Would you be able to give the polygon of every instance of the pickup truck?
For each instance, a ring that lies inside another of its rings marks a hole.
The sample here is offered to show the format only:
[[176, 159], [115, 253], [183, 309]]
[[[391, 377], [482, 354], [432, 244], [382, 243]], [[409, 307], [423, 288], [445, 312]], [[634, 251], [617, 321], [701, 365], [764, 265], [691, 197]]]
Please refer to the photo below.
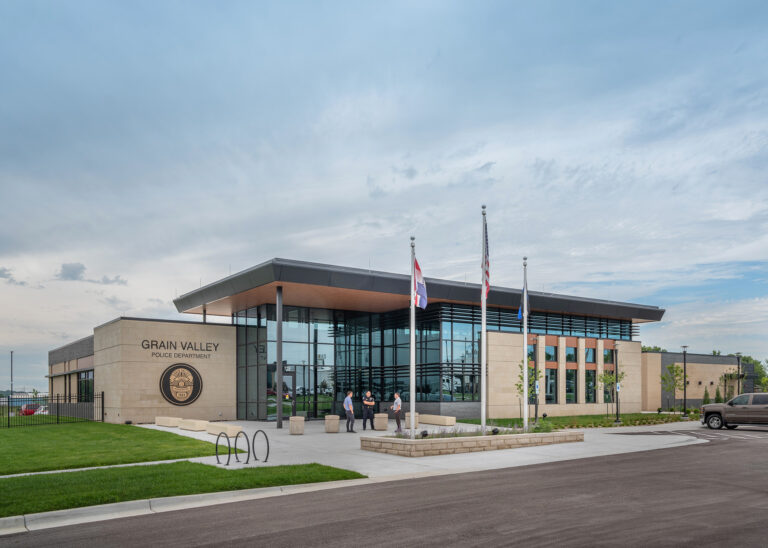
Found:
[[701, 423], [706, 425], [711, 429], [719, 429], [724, 426], [729, 429], [733, 429], [741, 425], [759, 425], [768, 426], [768, 393], [745, 393], [737, 396], [725, 403], [708, 404], [701, 407]]

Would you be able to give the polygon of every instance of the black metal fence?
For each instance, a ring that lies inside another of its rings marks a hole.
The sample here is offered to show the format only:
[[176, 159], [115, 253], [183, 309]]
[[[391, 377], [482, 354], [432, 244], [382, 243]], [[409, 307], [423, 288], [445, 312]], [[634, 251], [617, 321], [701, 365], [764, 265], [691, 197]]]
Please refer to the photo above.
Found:
[[12, 397], [0, 398], [0, 428], [20, 427], [93, 421], [104, 422], [104, 392], [88, 397], [88, 401], [84, 401], [76, 395], [41, 395], [26, 397]]

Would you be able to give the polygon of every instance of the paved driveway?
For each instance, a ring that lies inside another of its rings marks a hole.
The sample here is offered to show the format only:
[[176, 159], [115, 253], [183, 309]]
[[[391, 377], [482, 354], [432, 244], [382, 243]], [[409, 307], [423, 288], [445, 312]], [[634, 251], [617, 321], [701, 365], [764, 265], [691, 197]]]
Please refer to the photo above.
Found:
[[249, 546], [517, 546], [765, 546], [768, 509], [768, 433], [764, 431], [713, 432], [691, 426], [678, 429], [669, 427], [604, 434], [616, 438], [643, 440], [716, 436], [714, 440], [652, 451], [644, 451], [461, 474], [445, 475], [322, 491], [52, 529], [2, 538], [0, 546], [201, 546], [208, 545]]

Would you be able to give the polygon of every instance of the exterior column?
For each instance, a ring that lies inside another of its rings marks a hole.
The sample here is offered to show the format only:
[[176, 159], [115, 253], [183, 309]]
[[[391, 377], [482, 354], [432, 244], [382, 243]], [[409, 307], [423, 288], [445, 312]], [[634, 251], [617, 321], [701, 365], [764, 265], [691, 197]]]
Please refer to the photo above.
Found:
[[[603, 350], [604, 348], [602, 340], [598, 340], [595, 351], [596, 357], [597, 375], [598, 379], [605, 371], [604, 364], [604, 359]], [[604, 398], [604, 387], [598, 380], [598, 386], [597, 403], [605, 403]]]
[[584, 352], [579, 352], [577, 349], [577, 403], [582, 404], [586, 403], [586, 377], [585, 373], [586, 369]]
[[557, 363], [558, 367], [557, 369], [558, 389], [558, 404], [562, 405], [566, 405], [566, 371], [565, 352], [565, 348], [560, 346], [560, 339], [558, 339]]
[[276, 401], [277, 405], [276, 420], [276, 428], [281, 429], [283, 418], [283, 359], [282, 355], [283, 345], [282, 320], [283, 314], [283, 288], [279, 285], [276, 289], [276, 382]]
[[[538, 335], [536, 338], [536, 345], [535, 358], [543, 378], [540, 384], [540, 404], [546, 404], [546, 386], [545, 382], [546, 374], [546, 359], [545, 354], [546, 338], [542, 335]], [[539, 410], [540, 414], [544, 412], [541, 408]]]

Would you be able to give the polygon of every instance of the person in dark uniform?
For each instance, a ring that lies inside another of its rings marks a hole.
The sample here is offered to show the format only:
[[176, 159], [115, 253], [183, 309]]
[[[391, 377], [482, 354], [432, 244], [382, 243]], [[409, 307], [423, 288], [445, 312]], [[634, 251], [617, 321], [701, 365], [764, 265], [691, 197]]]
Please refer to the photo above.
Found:
[[363, 430], [366, 430], [366, 420], [369, 419], [370, 420], [371, 430], [374, 430], [374, 411], [375, 401], [371, 394], [371, 391], [367, 391], [362, 399], [363, 407], [362, 411], [363, 413]]

